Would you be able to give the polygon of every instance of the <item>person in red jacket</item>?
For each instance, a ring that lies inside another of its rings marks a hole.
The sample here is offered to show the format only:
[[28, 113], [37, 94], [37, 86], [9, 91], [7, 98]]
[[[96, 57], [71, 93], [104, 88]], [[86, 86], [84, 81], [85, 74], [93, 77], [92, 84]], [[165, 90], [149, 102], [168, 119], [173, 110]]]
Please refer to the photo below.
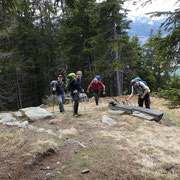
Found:
[[99, 98], [100, 94], [100, 90], [102, 86], [103, 88], [103, 96], [105, 93], [105, 85], [100, 81], [96, 78], [95, 77], [88, 87], [87, 92], [88, 94], [91, 87], [93, 90], [93, 94], [95, 98], [96, 105], [98, 105]]

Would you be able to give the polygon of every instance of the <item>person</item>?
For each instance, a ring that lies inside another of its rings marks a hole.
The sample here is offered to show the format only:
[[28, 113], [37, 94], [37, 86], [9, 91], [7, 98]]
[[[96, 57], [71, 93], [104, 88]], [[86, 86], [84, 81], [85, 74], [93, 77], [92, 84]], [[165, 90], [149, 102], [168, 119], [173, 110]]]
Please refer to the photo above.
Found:
[[81, 115], [79, 114], [78, 113], [79, 101], [80, 99], [79, 94], [80, 92], [84, 92], [84, 91], [81, 87], [81, 83], [82, 73], [81, 71], [77, 71], [76, 76], [76, 77], [71, 80], [67, 85], [67, 86], [71, 93], [72, 98], [74, 102], [74, 117], [77, 117]]
[[103, 88], [103, 96], [105, 93], [105, 85], [100, 81], [96, 78], [95, 77], [88, 87], [87, 92], [88, 94], [90, 89], [92, 86], [93, 92], [93, 93], [95, 100], [96, 105], [98, 105], [100, 94], [100, 90], [102, 86]]
[[132, 91], [130, 96], [125, 100], [129, 101], [134, 95], [134, 94], [138, 94], [138, 105], [141, 107], [143, 107], [143, 104], [145, 100], [145, 107], [149, 109], [150, 109], [150, 98], [149, 87], [146, 85], [141, 81], [139, 81], [139, 82], [134, 79], [131, 82], [132, 87]]
[[56, 92], [59, 104], [60, 113], [65, 113], [64, 107], [65, 95], [65, 82], [64, 84], [62, 75], [59, 75], [58, 78], [57, 83], [54, 84], [53, 91]]

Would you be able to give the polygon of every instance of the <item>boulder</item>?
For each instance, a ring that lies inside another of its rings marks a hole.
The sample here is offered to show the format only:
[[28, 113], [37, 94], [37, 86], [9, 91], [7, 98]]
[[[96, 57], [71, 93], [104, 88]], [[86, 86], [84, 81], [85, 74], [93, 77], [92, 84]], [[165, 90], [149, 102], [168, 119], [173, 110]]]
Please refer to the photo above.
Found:
[[79, 94], [80, 100], [80, 102], [88, 102], [89, 100], [86, 94], [87, 93], [81, 93]]
[[102, 118], [102, 122], [108, 124], [110, 126], [111, 126], [117, 123], [115, 122], [117, 121], [115, 121], [107, 116], [105, 114]]
[[16, 121], [16, 117], [15, 119], [10, 113], [3, 113], [1, 114], [0, 115], [0, 120], [1, 118], [0, 123], [2, 123], [12, 122]]
[[20, 109], [21, 113], [22, 111], [24, 115], [31, 121], [35, 121], [41, 119], [51, 118], [55, 118], [54, 114], [50, 113], [44, 109], [43, 109], [39, 107], [28, 107], [30, 108], [26, 108]]
[[24, 121], [24, 123], [23, 121], [19, 127], [26, 128], [30, 127], [29, 126], [29, 122], [28, 121]]
[[12, 126], [16, 126], [21, 127], [21, 122], [19, 121], [14, 121], [12, 122], [7, 122], [3, 123], [3, 125]]
[[22, 112], [18, 111], [13, 113], [15, 117], [20, 118], [23, 116]]

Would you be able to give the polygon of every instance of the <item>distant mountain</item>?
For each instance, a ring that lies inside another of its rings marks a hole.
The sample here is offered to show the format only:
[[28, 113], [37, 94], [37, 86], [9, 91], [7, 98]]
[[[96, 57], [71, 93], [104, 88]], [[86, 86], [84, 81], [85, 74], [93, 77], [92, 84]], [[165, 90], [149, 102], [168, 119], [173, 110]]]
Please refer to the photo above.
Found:
[[[153, 20], [147, 17], [133, 16], [129, 17], [129, 19], [133, 21], [132, 22], [130, 25], [131, 29], [128, 31], [130, 36], [137, 35], [139, 38], [141, 44], [145, 44], [146, 43], [148, 39], [150, 34], [150, 30], [153, 29], [153, 34], [157, 34], [159, 28], [161, 24], [162, 23], [166, 20], [165, 19], [155, 20]], [[162, 35], [164, 36], [168, 33], [162, 29]]]

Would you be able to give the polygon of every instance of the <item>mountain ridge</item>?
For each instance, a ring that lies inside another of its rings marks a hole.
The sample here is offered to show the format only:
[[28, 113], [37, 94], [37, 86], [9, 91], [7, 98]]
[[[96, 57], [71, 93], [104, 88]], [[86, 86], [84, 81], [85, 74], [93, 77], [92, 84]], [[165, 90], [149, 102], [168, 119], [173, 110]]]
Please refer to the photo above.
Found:
[[[130, 24], [130, 28], [132, 29], [129, 29], [128, 34], [132, 37], [133, 35], [137, 35], [139, 39], [141, 45], [147, 43], [150, 34], [151, 28], [153, 31], [153, 35], [157, 34], [158, 32], [158, 30], [161, 25], [165, 20], [165, 18], [159, 19], [152, 19], [148, 17], [144, 16], [131, 16], [127, 18], [132, 21]], [[166, 32], [162, 27], [162, 36], [164, 36], [167, 34], [167, 30]]]

